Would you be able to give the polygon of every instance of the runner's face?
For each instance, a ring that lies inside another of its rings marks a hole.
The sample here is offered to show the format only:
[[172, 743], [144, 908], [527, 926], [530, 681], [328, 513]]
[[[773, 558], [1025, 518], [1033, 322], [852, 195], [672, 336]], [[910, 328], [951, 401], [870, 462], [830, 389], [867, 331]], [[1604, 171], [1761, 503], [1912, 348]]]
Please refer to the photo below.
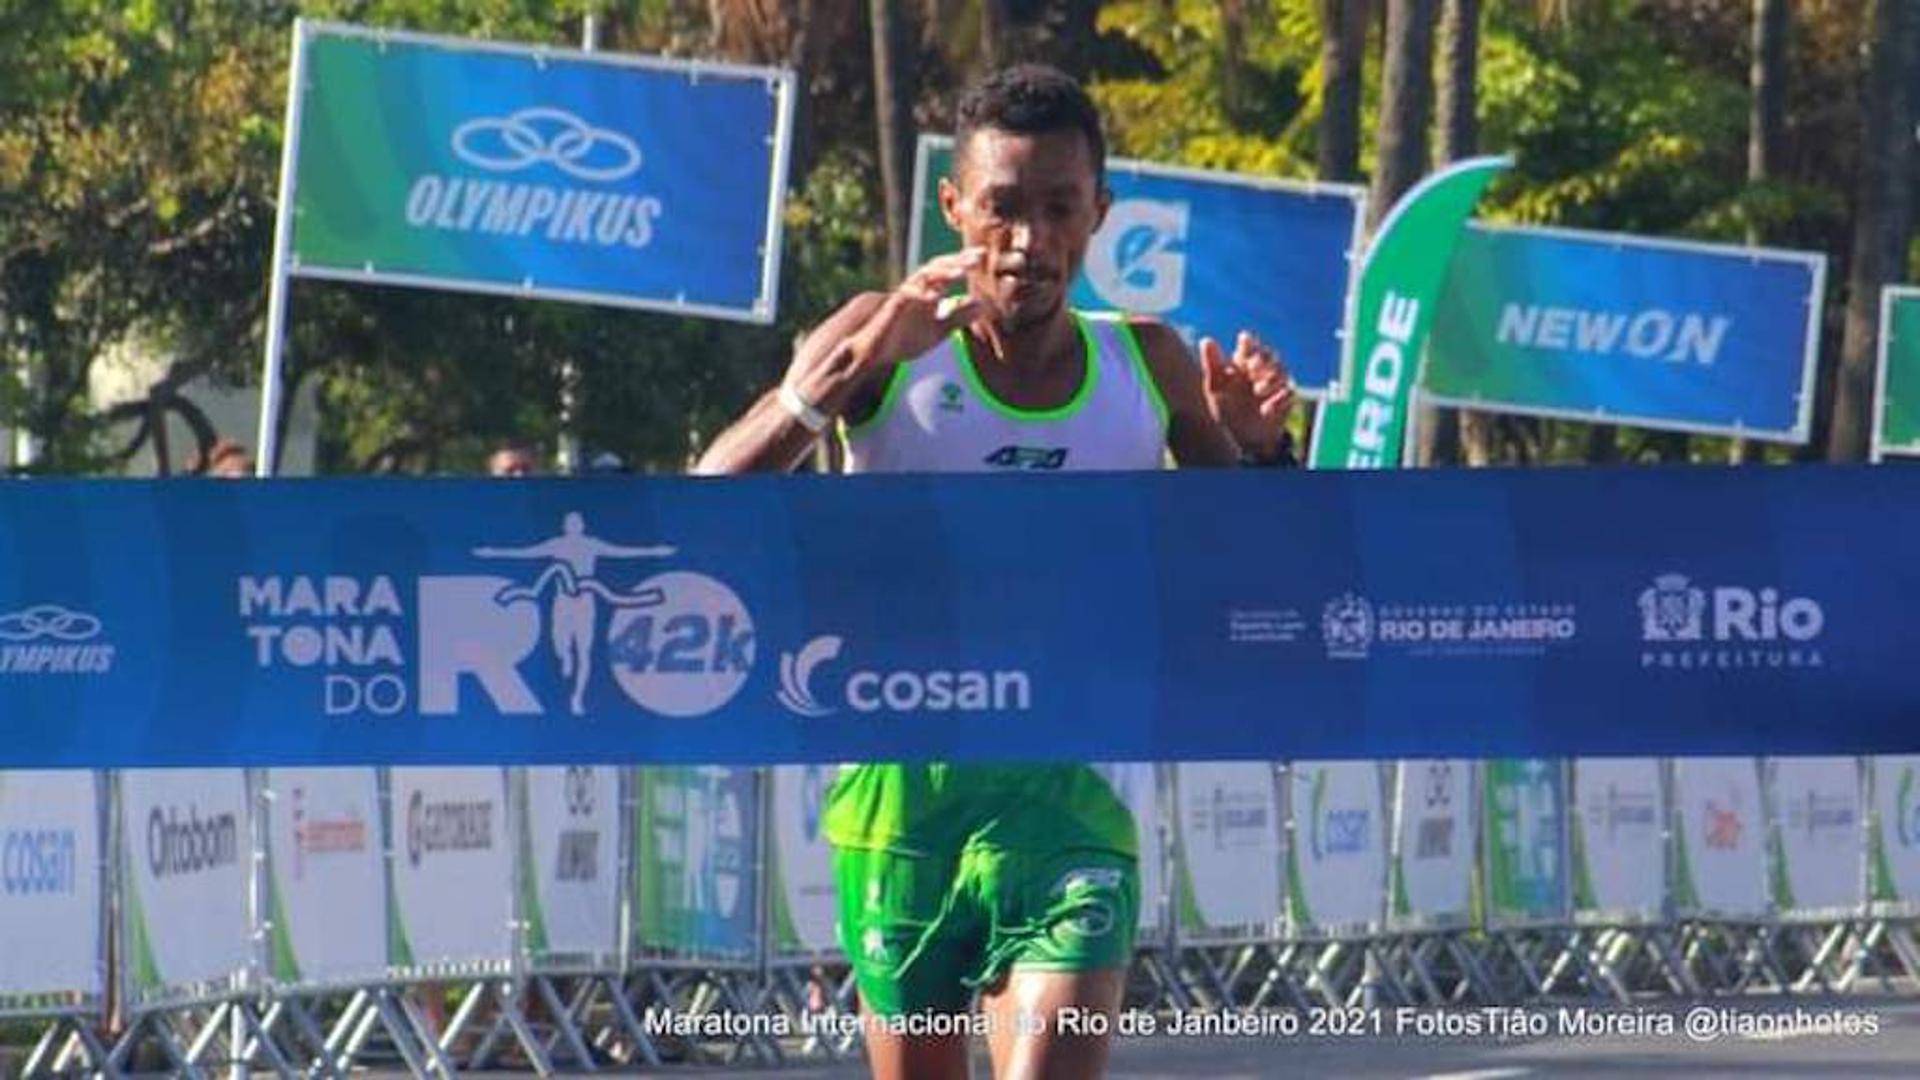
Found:
[[969, 276], [970, 293], [987, 301], [990, 319], [1012, 330], [1041, 323], [1060, 312], [1091, 238], [1104, 217], [1109, 199], [1098, 182], [1090, 146], [1082, 133], [1073, 130], [1021, 135], [989, 128], [976, 131], [958, 151], [957, 181], [942, 179], [939, 195], [946, 220], [960, 235], [964, 245], [982, 247], [988, 256]]

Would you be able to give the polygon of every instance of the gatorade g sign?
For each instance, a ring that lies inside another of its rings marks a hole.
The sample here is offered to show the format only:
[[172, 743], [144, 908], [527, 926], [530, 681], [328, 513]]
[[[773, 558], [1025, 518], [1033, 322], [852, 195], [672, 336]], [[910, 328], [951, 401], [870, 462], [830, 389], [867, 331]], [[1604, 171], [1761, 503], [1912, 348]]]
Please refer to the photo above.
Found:
[[[1341, 329], [1345, 318], [1347, 286], [1364, 209], [1364, 191], [1351, 186], [1294, 184], [1261, 177], [1171, 167], [1109, 158], [1107, 181], [1113, 200], [1103, 224], [1091, 240], [1070, 298], [1076, 307], [1161, 317], [1191, 343], [1204, 334], [1229, 342], [1241, 328], [1255, 332], [1283, 355], [1298, 385], [1309, 394], [1319, 394], [1339, 378]], [[919, 146], [909, 260], [915, 264], [960, 246], [942, 215], [937, 200], [937, 182], [951, 173], [953, 142], [946, 136], [922, 136]]]
[[1137, 199], [1116, 200], [1109, 209], [1107, 220], [1088, 248], [1084, 270], [1086, 280], [1109, 307], [1140, 314], [1162, 315], [1179, 307], [1184, 300], [1187, 269], [1185, 247], [1192, 207], [1186, 201], [1164, 201]]
[[764, 322], [773, 320], [791, 91], [791, 76], [774, 70], [558, 51], [301, 22], [296, 30], [293, 118], [288, 146], [293, 200], [292, 271], [302, 275], [569, 299]]

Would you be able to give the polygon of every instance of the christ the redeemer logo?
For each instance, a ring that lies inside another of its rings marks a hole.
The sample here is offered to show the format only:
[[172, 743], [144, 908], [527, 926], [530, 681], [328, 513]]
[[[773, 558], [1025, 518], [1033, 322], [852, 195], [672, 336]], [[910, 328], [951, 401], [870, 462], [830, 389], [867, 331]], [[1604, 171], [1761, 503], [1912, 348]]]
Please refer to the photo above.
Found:
[[563, 517], [561, 534], [535, 544], [519, 547], [481, 546], [472, 551], [479, 558], [540, 560], [550, 562], [529, 586], [512, 585], [499, 591], [495, 600], [502, 605], [523, 601], [538, 604], [543, 593], [549, 593], [548, 632], [562, 677], [571, 680], [570, 710], [574, 715], [585, 714], [585, 696], [592, 674], [595, 635], [601, 599], [616, 609], [656, 607], [666, 599], [661, 588], [644, 586], [627, 593], [618, 592], [594, 577], [600, 560], [664, 558], [677, 553], [672, 545], [630, 546], [607, 542], [586, 533], [583, 515], [571, 511]]

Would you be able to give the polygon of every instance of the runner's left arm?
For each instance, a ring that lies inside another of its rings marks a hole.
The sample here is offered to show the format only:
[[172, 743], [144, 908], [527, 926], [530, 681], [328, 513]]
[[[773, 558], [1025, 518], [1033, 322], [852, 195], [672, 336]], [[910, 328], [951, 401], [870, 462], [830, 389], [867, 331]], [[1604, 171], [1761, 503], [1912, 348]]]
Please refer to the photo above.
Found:
[[1251, 334], [1241, 333], [1230, 359], [1212, 338], [1202, 339], [1199, 364], [1176, 333], [1156, 319], [1134, 319], [1130, 324], [1140, 343], [1143, 356], [1168, 408], [1168, 446], [1181, 467], [1226, 467], [1244, 463], [1291, 464], [1286, 426], [1295, 398], [1290, 376], [1275, 354]]

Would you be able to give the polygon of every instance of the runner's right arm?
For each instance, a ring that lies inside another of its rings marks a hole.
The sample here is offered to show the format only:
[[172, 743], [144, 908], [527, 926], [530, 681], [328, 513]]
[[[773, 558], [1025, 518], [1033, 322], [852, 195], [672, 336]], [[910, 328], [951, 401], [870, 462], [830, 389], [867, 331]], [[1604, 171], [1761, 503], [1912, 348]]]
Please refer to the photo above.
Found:
[[[781, 384], [830, 419], [869, 413], [875, 408], [882, 380], [895, 364], [919, 355], [975, 313], [978, 305], [967, 299], [941, 307], [942, 298], [981, 256], [977, 248], [931, 260], [889, 293], [861, 293], [840, 308], [800, 344]], [[781, 402], [781, 386], [762, 395], [742, 418], [717, 437], [693, 469], [698, 474], [722, 474], [791, 470], [806, 455], [819, 435], [811, 431]]]

